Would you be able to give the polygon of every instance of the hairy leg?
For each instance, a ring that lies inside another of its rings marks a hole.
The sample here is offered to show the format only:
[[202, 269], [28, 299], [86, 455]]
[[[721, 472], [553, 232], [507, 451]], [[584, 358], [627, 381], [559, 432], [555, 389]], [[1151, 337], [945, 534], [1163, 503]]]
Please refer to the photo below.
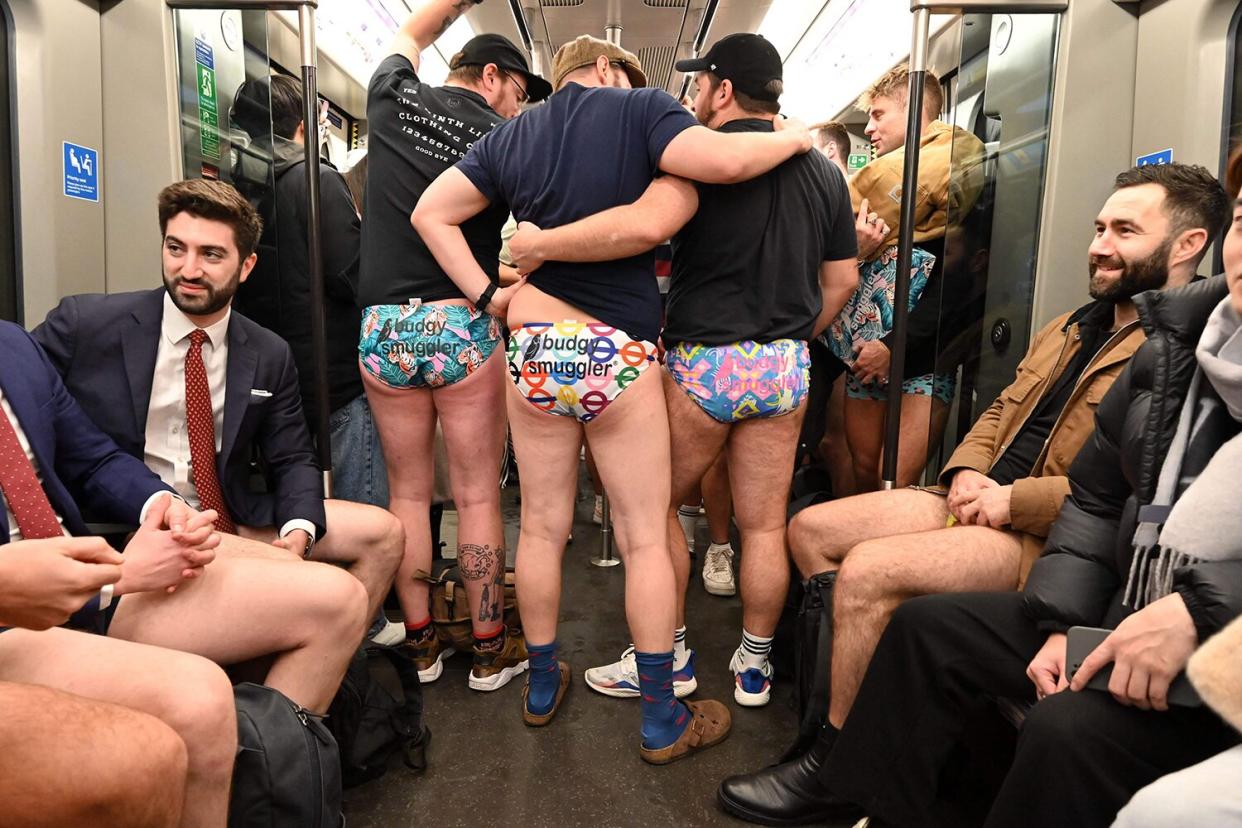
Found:
[[275, 657], [265, 682], [309, 710], [325, 713], [368, 622], [366, 591], [354, 577], [331, 565], [307, 561], [225, 555], [208, 565], [197, 579], [182, 585], [174, 594], [154, 592], [127, 595], [119, 602], [108, 636], [197, 654], [225, 666], [269, 655]]
[[503, 574], [505, 558], [503, 527], [500, 505], [499, 477], [506, 437], [505, 385], [509, 384], [503, 349], [498, 347], [478, 370], [460, 382], [434, 390], [432, 394], [445, 442], [453, 500], [458, 514], [458, 559], [469, 602], [474, 631], [480, 635], [492, 635], [503, 623]]
[[856, 491], [862, 493], [876, 491], [880, 485], [879, 471], [882, 458], [886, 403], [882, 401], [846, 397], [844, 404], [844, 428], [848, 450], [851, 457]]
[[[36, 740], [31, 754], [19, 767], [43, 777], [36, 769], [49, 767], [42, 785], [66, 784], [64, 797], [46, 791], [39, 804], [44, 808], [66, 804], [98, 784], [111, 784], [112, 793], [128, 800], [142, 793], [152, 799], [135, 807], [153, 807], [156, 813], [180, 813], [183, 826], [220, 826], [225, 823], [237, 732], [232, 687], [222, 670], [207, 660], [193, 655], [56, 628], [41, 632], [14, 629], [0, 636], [0, 676], [151, 714], [175, 732], [171, 739], [145, 716], [120, 709], [63, 710], [53, 717], [63, 730], [50, 732], [33, 720], [26, 728], [6, 699], [0, 732], [13, 727], [12, 736], [1, 737], [6, 747], [0, 760], [0, 789], [12, 782], [19, 766], [5, 767], [16, 760], [15, 749], [21, 738]], [[117, 762], [99, 772], [116, 774], [109, 780], [85, 772], [93, 754], [98, 761]], [[5, 823], [30, 824], [13, 817], [10, 795], [0, 794], [5, 804]], [[89, 824], [69, 818], [50, 822], [56, 825]], [[143, 824], [137, 813], [132, 822], [119, 818], [115, 825]], [[80, 726], [86, 733], [71, 734]], [[174, 809], [164, 798], [175, 799]], [[146, 824], [165, 825], [163, 820]]]
[[561, 564], [564, 548], [572, 526], [582, 428], [575, 419], [539, 411], [509, 382], [506, 399], [522, 495], [520, 528], [516, 561], [516, 585], [525, 635], [528, 642], [537, 645], [547, 645], [556, 639], [561, 589]]
[[676, 610], [675, 581], [669, 553], [670, 468], [668, 420], [660, 371], [651, 367], [627, 387], [601, 415], [585, 426], [586, 436], [593, 451], [602, 480], [613, 507], [618, 549], [625, 566], [627, 620], [636, 649], [641, 652], [658, 653], [672, 650]]
[[374, 618], [392, 585], [404, 555], [404, 532], [401, 522], [391, 513], [378, 507], [341, 500], [330, 499], [325, 501], [327, 533], [313, 548], [312, 560], [344, 564], [349, 572], [359, 580], [366, 590], [368, 598], [367, 614], [369, 618]]
[[[677, 599], [675, 620], [678, 627], [685, 625], [685, 602], [691, 568], [689, 550], [677, 519], [677, 509], [700, 485], [715, 460], [720, 457], [731, 426], [716, 421], [703, 411], [676, 383], [666, 370], [661, 369], [668, 415], [671, 455], [671, 502], [668, 520], [669, 555], [673, 566]], [[705, 496], [708, 486], [703, 485]]]
[[804, 404], [794, 411], [777, 417], [748, 420], [733, 426], [727, 450], [729, 480], [736, 497], [734, 505], [742, 543], [740, 582], [743, 611], [743, 628], [753, 635], [768, 637], [773, 635], [783, 606], [789, 582], [785, 515], [797, 441], [805, 411]]
[[837, 569], [850, 550], [859, 543], [872, 539], [944, 528], [949, 515], [946, 498], [931, 492], [908, 489], [897, 489], [892, 491], [874, 492], [831, 501], [807, 508], [796, 514], [788, 526], [788, 541], [794, 563], [804, 578], [823, 572]]
[[367, 371], [359, 369], [380, 437], [387, 468], [390, 494], [389, 510], [399, 519], [404, 529], [405, 540], [403, 557], [394, 582], [406, 623], [417, 623], [429, 617], [429, 583], [414, 577], [415, 572], [430, 572], [432, 559], [430, 513], [434, 487], [434, 442], [436, 415], [431, 391], [424, 389], [394, 389], [374, 379]]
[[730, 526], [734, 513], [727, 454], [723, 451], [703, 476], [702, 489], [710, 539], [712, 543], [724, 544], [729, 542]]
[[858, 544], [848, 553], [837, 577], [834, 593], [834, 630], [829, 721], [838, 728], [844, 723], [880, 637], [893, 613], [902, 602], [915, 596], [939, 593], [1004, 591], [1016, 589], [1021, 557], [1021, 539], [1017, 533], [977, 526], [957, 526], [945, 529], [875, 539]]
[[[896, 480], [896, 487], [904, 487], [919, 483], [930, 454], [939, 444], [948, 417], [948, 407], [932, 396], [905, 394], [902, 401], [901, 422]], [[877, 479], [881, 472], [881, 467], [877, 465]]]
[[827, 422], [824, 438], [820, 446], [820, 452], [826, 463], [832, 480], [833, 495], [838, 498], [854, 495], [858, 490], [855, 483], [853, 463], [845, 433], [845, 377], [843, 373], [834, 382], [828, 402], [826, 414]]

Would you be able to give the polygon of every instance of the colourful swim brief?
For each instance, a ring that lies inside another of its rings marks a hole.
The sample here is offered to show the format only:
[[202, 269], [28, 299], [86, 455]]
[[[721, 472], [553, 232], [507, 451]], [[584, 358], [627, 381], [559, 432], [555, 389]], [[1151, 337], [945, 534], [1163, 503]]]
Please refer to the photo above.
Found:
[[[934, 374], [930, 373], [907, 379], [902, 383], [902, 393], [906, 395], [931, 396], [948, 406], [951, 402], [956, 389], [956, 377], [951, 374]], [[855, 399], [887, 400], [887, 387], [875, 382], [867, 386], [859, 382], [852, 372], [846, 372], [846, 392], [848, 397]]]
[[768, 343], [747, 341], [721, 346], [710, 346], [681, 343], [666, 353], [665, 364], [670, 376], [709, 416], [722, 423], [731, 423], [753, 418], [779, 416], [796, 410], [804, 401], [809, 385], [809, 353], [807, 343], [801, 340], [781, 339]]
[[364, 312], [359, 347], [360, 361], [371, 376], [393, 388], [436, 388], [455, 383], [467, 377], [486, 362], [501, 339], [501, 325], [495, 317], [467, 306], [426, 304], [413, 299], [410, 304], [369, 306]]
[[619, 394], [642, 374], [656, 357], [656, 344], [633, 339], [625, 333], [603, 323], [584, 323], [565, 321], [554, 323], [529, 323], [511, 334], [507, 351], [510, 374], [517, 388], [533, 406], [546, 412], [575, 417], [585, 424], [600, 415]]

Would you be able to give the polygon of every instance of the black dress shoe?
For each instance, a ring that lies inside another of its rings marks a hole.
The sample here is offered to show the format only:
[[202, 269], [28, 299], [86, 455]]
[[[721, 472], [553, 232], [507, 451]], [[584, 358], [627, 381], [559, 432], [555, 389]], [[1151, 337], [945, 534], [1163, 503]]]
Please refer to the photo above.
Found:
[[780, 826], [816, 823], [851, 826], [865, 815], [863, 809], [834, 795], [824, 784], [820, 777], [820, 770], [831, 750], [833, 734], [823, 734], [807, 753], [798, 759], [749, 774], [729, 777], [719, 785], [717, 797], [723, 810], [744, 820], [759, 824]]

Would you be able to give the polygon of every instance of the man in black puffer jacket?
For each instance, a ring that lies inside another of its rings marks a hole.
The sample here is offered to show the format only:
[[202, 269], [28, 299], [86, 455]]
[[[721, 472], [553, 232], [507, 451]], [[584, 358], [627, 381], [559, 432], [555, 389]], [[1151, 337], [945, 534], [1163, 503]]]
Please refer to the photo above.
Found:
[[[1224, 276], [1172, 290], [1142, 294], [1135, 299], [1148, 339], [1098, 407], [1095, 432], [1069, 470], [1071, 494], [1022, 593], [947, 594], [914, 598], [898, 608], [882, 638], [854, 706], [826, 761], [806, 781], [802, 811], [824, 818], [855, 816], [859, 805], [872, 817], [872, 826], [958, 824], [937, 803], [940, 778], [966, 725], [968, 711], [984, 696], [1037, 700], [1025, 721], [1014, 761], [989, 813], [988, 826], [1106, 826], [1135, 791], [1160, 776], [1205, 759], [1238, 742], [1238, 734], [1205, 708], [1165, 708], [1163, 693], [1199, 641], [1242, 612], [1242, 565], [1194, 564], [1178, 570], [1172, 595], [1136, 613], [1120, 605], [1130, 565], [1138, 504], [1150, 502], [1196, 363], [1194, 349], [1209, 315], [1227, 293]], [[1098, 691], [1065, 692], [1065, 631], [1071, 625], [1114, 627], [1128, 617], [1113, 641], [1114, 675], [1131, 674], [1133, 689], [1117, 687], [1119, 699]]]

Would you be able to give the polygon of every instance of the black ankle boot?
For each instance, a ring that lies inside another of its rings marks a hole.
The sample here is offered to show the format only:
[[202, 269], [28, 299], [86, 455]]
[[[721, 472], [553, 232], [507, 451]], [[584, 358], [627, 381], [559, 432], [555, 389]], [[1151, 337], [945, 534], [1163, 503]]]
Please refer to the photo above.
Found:
[[850, 826], [865, 814], [861, 808], [837, 797], [828, 790], [821, 779], [821, 768], [826, 761], [836, 737], [836, 729], [826, 726], [810, 749], [798, 759], [748, 774], [730, 777], [723, 781], [718, 788], [718, 802], [724, 810], [747, 821], [761, 824], [778, 826], [828, 822]]

